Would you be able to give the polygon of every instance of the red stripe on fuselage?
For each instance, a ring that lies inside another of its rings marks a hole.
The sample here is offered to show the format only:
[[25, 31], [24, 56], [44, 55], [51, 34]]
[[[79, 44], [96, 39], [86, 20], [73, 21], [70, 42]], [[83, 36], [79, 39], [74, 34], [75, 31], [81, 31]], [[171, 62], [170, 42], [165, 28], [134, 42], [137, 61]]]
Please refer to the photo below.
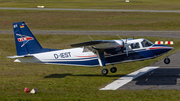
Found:
[[90, 56], [75, 56], [78, 57], [97, 57], [97, 55], [92, 55]]
[[[97, 57], [97, 55], [91, 55], [89, 56], [75, 56], [78, 57]], [[110, 54], [105, 54], [106, 56]]]

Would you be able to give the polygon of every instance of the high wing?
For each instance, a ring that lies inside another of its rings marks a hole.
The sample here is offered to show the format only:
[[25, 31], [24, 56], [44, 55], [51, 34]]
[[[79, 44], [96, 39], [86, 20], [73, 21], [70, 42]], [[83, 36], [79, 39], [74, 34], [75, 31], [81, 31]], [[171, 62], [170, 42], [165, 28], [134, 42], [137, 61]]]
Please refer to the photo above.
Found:
[[93, 47], [95, 49], [99, 50], [112, 49], [110, 48], [124, 47], [124, 43], [123, 40], [97, 40], [93, 41], [89, 41], [75, 44], [73, 44], [69, 45], [72, 47]]
[[114, 43], [114, 41], [108, 40], [96, 40], [94, 41], [89, 41], [75, 44], [72, 44], [69, 46], [74, 47], [80, 47], [85, 46], [96, 45], [102, 43]]

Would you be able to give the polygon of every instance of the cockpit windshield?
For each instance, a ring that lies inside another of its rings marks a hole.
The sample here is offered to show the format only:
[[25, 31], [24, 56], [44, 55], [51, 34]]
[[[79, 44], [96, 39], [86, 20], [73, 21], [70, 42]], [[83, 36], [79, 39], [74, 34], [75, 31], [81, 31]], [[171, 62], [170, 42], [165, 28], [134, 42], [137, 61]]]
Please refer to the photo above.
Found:
[[143, 40], [141, 43], [143, 47], [149, 47], [153, 45], [152, 43], [146, 40]]

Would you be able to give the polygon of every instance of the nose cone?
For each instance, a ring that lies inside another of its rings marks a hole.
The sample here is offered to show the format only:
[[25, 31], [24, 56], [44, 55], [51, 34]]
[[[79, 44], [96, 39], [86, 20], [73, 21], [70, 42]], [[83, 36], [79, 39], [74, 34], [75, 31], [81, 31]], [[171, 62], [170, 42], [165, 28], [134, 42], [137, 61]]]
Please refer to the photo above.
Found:
[[170, 50], [174, 49], [174, 48], [169, 46]]
[[174, 48], [169, 46], [163, 45], [153, 45], [150, 49], [153, 51], [155, 55], [160, 55], [166, 53]]
[[169, 51], [175, 48], [168, 46], [166, 46], [164, 45], [164, 49], [168, 51]]
[[168, 46], [165, 48], [166, 52], [167, 52], [175, 48]]

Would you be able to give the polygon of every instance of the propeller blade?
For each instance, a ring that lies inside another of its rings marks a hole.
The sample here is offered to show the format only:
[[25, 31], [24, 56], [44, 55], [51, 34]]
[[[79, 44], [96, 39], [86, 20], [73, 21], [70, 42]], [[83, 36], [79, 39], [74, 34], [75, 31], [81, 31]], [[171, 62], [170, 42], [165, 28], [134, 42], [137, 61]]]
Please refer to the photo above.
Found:
[[128, 57], [128, 47], [126, 45], [126, 54]]

